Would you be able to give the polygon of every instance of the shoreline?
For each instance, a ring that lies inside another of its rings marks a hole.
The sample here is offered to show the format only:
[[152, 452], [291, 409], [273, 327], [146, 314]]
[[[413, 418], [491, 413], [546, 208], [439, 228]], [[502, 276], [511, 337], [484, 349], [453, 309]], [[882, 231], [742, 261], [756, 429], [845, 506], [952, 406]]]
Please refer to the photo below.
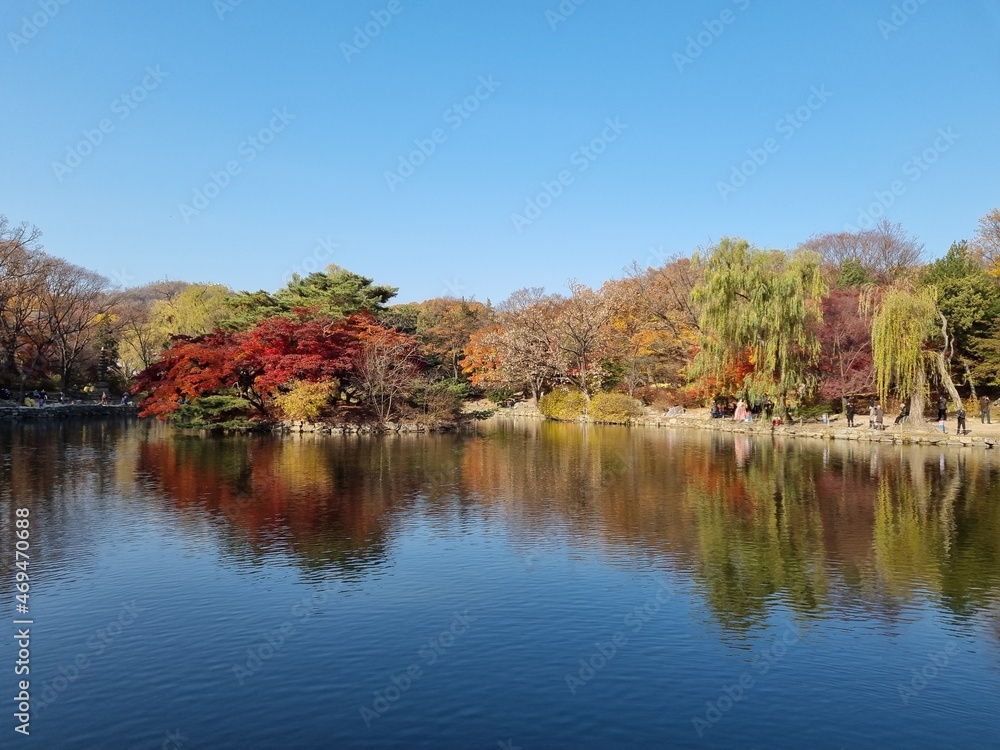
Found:
[[109, 404], [105, 405], [88, 403], [84, 404], [60, 404], [56, 403], [42, 407], [36, 407], [9, 405], [0, 406], [0, 421], [12, 422], [83, 417], [95, 417], [106, 418], [110, 416], [137, 416], [137, 406], [131, 405]]
[[[971, 422], [973, 428], [968, 435], [956, 435], [952, 425], [946, 433], [903, 425], [887, 424], [884, 430], [877, 431], [861, 425], [851, 428], [836, 423], [843, 420], [835, 417], [832, 424], [812, 423], [775, 426], [758, 422], [734, 422], [731, 418], [714, 419], [708, 417], [707, 410], [693, 410], [677, 415], [660, 412], [651, 412], [626, 423], [601, 422], [584, 418], [573, 420], [550, 420], [533, 407], [499, 407], [488, 419], [531, 419], [567, 424], [614, 425], [639, 428], [681, 428], [737, 434], [818, 440], [833, 440], [883, 444], [991, 448], [1000, 447], [1000, 435], [975, 434], [979, 422]], [[310, 434], [337, 435], [421, 434], [465, 431], [486, 420], [468, 419], [454, 423], [430, 425], [417, 422], [391, 423], [377, 427], [372, 425], [295, 422], [284, 422], [262, 429], [259, 433], [280, 436]], [[15, 423], [54, 419], [128, 417], [138, 418], [136, 405], [56, 404], [43, 407], [0, 406], [0, 422]], [[202, 432], [206, 430], [195, 428], [190, 432]]]
[[[670, 415], [666, 413], [651, 413], [625, 423], [605, 423], [582, 418], [575, 420], [548, 420], [556, 422], [586, 424], [618, 424], [622, 426], [650, 428], [679, 428], [764, 436], [906, 445], [938, 445], [954, 447], [976, 447], [991, 449], [1000, 445], [1000, 436], [977, 434], [974, 428], [980, 423], [969, 421], [972, 428], [967, 435], [955, 435], [953, 425], [948, 426], [949, 432], [942, 432], [910, 426], [886, 424], [885, 429], [880, 431], [860, 425], [849, 429], [846, 425], [811, 423], [774, 426], [757, 422], [735, 422], [730, 418], [713, 419], [707, 416], [707, 410], [691, 410], [682, 415]], [[503, 418], [547, 420], [545, 416], [533, 408], [500, 408], [494, 416]]]

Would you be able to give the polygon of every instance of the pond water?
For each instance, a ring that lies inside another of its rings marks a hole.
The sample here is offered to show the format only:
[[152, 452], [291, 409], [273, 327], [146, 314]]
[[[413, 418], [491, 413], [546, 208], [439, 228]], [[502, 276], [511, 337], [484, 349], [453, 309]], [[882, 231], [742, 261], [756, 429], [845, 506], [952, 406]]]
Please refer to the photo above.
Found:
[[[0, 611], [7, 624], [0, 655], [3, 747], [68, 748], [484, 748], [1000, 748], [1000, 454], [984, 451], [773, 440], [710, 432], [502, 422], [483, 423], [474, 435], [198, 437], [146, 422], [36, 423], [0, 429]], [[30, 510], [31, 716], [29, 738], [14, 734], [15, 660], [14, 537], [16, 508]]]

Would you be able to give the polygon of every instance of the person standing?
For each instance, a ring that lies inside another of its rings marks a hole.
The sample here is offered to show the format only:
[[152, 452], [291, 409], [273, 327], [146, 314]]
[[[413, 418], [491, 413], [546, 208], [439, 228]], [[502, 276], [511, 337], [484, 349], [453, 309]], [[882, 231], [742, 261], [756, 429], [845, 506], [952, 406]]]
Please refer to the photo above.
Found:
[[876, 429], [880, 430], [884, 429], [884, 411], [880, 403], [876, 403], [874, 409], [874, 413], [875, 423]]
[[957, 433], [963, 436], [966, 432], [966, 413], [963, 406], [960, 405], [956, 413], [957, 423]]
[[990, 412], [991, 406], [991, 401], [987, 395], [983, 395], [979, 401], [981, 413], [981, 423], [986, 424], [991, 424], [991, 416]]
[[849, 428], [854, 427], [855, 407], [853, 400], [849, 399], [847, 403], [846, 410], [847, 425]]
[[947, 401], [943, 395], [939, 395], [937, 403], [937, 422], [944, 422], [946, 419], [947, 405]]
[[872, 399], [869, 406], [869, 425], [870, 429], [875, 429], [875, 421], [876, 403]]
[[741, 397], [737, 402], [736, 408], [735, 408], [733, 420], [737, 422], [745, 421], [746, 417], [746, 408], [744, 402]]

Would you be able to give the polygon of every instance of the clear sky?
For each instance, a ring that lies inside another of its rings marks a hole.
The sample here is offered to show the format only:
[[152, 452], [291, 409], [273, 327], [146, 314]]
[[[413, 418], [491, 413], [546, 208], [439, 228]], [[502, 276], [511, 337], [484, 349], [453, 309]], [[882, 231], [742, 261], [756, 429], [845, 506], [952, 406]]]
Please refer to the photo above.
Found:
[[995, 0], [817, 1], [787, 0], [423, 0], [266, 1], [206, 0], [89, 3], [82, 0], [8, 0], [2, 13], [0, 59], [5, 104], [0, 123], [0, 214], [41, 227], [46, 250], [130, 285], [166, 278], [222, 282], [237, 288], [274, 290], [291, 272], [334, 263], [400, 287], [400, 302], [449, 294], [498, 301], [525, 285], [561, 291], [570, 277], [596, 286], [634, 261], [650, 265], [731, 234], [764, 246], [790, 248], [815, 233], [842, 230], [883, 212], [925, 243], [928, 258], [974, 233], [978, 218], [1000, 203], [1000, 7]]

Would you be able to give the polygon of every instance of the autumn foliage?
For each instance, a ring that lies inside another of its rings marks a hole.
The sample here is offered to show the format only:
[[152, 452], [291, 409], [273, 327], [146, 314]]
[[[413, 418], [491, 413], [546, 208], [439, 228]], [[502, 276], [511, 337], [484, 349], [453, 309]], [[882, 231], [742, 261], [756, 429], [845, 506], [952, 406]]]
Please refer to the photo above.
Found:
[[[164, 418], [175, 413], [185, 404], [204, 397], [229, 393], [243, 399], [252, 406], [258, 418], [267, 419], [280, 415], [279, 397], [302, 385], [311, 383], [354, 382], [363, 375], [371, 381], [380, 367], [390, 368], [395, 363], [387, 361], [371, 362], [371, 349], [388, 341], [396, 348], [388, 356], [399, 355], [406, 364], [407, 372], [413, 372], [412, 356], [418, 346], [409, 336], [378, 325], [370, 314], [357, 314], [340, 320], [304, 315], [297, 317], [274, 317], [263, 320], [246, 332], [215, 331], [199, 337], [176, 337], [157, 362], [141, 372], [132, 391], [143, 396], [140, 415]], [[370, 404], [384, 420], [390, 414], [381, 400]], [[379, 394], [377, 386], [367, 392]], [[409, 345], [409, 354], [399, 353]]]

